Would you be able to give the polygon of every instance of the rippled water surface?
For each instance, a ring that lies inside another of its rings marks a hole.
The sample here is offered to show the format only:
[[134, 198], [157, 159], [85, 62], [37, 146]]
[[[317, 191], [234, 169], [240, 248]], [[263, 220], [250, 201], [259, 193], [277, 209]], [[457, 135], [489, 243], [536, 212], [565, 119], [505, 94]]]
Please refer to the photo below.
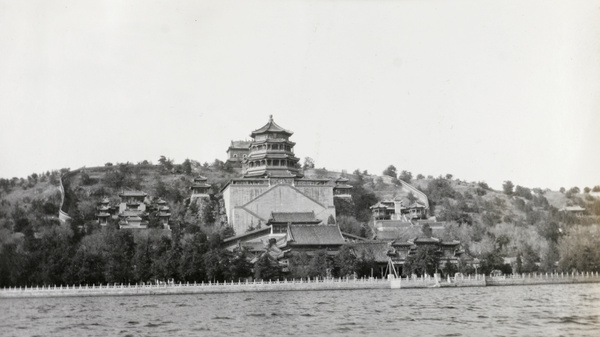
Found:
[[387, 290], [321, 291], [147, 296], [11, 299], [0, 299], [0, 336], [6, 336], [191, 336], [233, 335], [250, 336], [347, 336], [361, 335], [396, 336], [600, 336], [600, 284], [563, 285]]

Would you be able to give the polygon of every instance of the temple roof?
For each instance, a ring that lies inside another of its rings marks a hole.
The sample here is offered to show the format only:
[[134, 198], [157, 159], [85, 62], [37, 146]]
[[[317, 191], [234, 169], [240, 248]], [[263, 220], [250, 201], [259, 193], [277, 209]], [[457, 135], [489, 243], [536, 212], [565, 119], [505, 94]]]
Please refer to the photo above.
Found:
[[129, 210], [125, 210], [118, 215], [121, 217], [133, 217], [137, 216], [141, 213], [142, 213], [141, 211]]
[[231, 141], [231, 144], [227, 151], [228, 152], [232, 149], [248, 149], [252, 141]]
[[253, 137], [253, 138], [258, 134], [260, 134], [268, 132], [283, 133], [288, 135], [289, 136], [293, 134], [293, 132], [284, 129], [278, 125], [273, 121], [272, 114], [269, 118], [269, 122], [265, 125], [259, 129], [255, 130], [251, 133], [251, 137]]
[[225, 243], [225, 244], [239, 240], [245, 239], [249, 239], [259, 237], [267, 234], [271, 231], [270, 227], [264, 227], [257, 229], [238, 235], [231, 237], [230, 237], [223, 239], [223, 243]]
[[296, 157], [295, 156], [284, 153], [270, 152], [266, 153], [262, 152], [264, 153], [252, 153], [248, 156], [248, 160], [253, 159], [251, 160], [258, 159], [288, 159], [296, 161], [300, 159]]
[[386, 231], [377, 231], [375, 235], [375, 239], [379, 241], [388, 241], [393, 240], [406, 239], [407, 234], [403, 231], [399, 230], [388, 230]]
[[370, 206], [370, 209], [381, 208], [386, 208], [386, 209], [390, 208], [389, 206], [384, 204], [384, 203], [380, 201], [376, 204], [372, 206]]
[[126, 190], [128, 191], [124, 191], [119, 194], [120, 197], [126, 197], [130, 196], [135, 197], [146, 197], [147, 195], [147, 193], [141, 191], [131, 190]]
[[341, 245], [345, 242], [337, 225], [292, 225], [288, 227], [288, 241], [293, 241], [293, 245]]
[[440, 243], [441, 240], [437, 238], [431, 237], [417, 237], [412, 240], [408, 241], [410, 242], [417, 243]]
[[190, 186], [190, 190], [192, 188], [208, 188], [213, 187], [209, 184], [205, 184], [199, 183], [201, 184], [192, 184], [194, 185]]
[[316, 219], [315, 215], [313, 210], [313, 212], [272, 212], [270, 221], [277, 222], [282, 222], [286, 223], [291, 222], [291, 223], [300, 222], [316, 222], [314, 221], [320, 222], [320, 220]]

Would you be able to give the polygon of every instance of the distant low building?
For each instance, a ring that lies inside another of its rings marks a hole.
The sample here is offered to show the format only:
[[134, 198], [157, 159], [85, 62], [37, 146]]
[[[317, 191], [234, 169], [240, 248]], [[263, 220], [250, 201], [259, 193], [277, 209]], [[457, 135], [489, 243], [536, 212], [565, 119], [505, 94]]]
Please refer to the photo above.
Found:
[[[415, 254], [420, 247], [432, 247], [437, 256], [438, 264], [437, 268], [442, 269], [446, 268], [448, 264], [458, 265], [460, 257], [464, 254], [464, 252], [459, 241], [445, 241], [433, 237], [419, 236], [408, 240], [377, 240], [349, 243], [347, 244], [354, 252], [357, 257], [362, 257], [373, 258], [379, 267], [379, 271], [375, 271], [378, 275], [384, 276], [390, 274], [402, 275], [404, 266], [409, 258]], [[395, 268], [395, 273], [391, 270], [391, 266]]]
[[246, 140], [242, 141], [238, 140], [239, 141], [232, 141], [227, 151], [228, 157], [226, 163], [233, 167], [238, 167], [238, 168], [242, 167], [242, 161], [247, 158], [250, 150], [249, 149], [251, 142]]
[[566, 213], [571, 214], [578, 217], [583, 216], [585, 213], [585, 208], [582, 207], [577, 205], [578, 206], [567, 206], [563, 208], [562, 207], [559, 211]]
[[407, 222], [416, 219], [427, 219], [428, 215], [428, 208], [424, 205], [416, 201], [407, 206], [404, 206], [404, 201], [400, 198], [396, 198], [392, 200], [383, 200], [370, 207], [372, 214], [373, 220], [401, 220]]
[[146, 214], [146, 206], [145, 201], [148, 196], [145, 192], [133, 190], [127, 190], [121, 192], [119, 195], [121, 202], [119, 206], [119, 212], [118, 216], [119, 220], [119, 227], [122, 229], [142, 229], [147, 228], [148, 223], [142, 219]]

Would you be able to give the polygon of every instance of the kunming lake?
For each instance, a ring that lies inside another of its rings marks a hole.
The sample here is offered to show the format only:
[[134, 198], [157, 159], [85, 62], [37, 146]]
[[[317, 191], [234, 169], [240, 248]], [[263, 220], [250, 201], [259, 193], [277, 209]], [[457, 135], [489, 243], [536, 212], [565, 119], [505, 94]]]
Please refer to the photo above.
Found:
[[395, 336], [597, 336], [600, 329], [600, 283], [525, 286], [417, 289], [392, 290], [388, 289], [362, 290], [271, 292], [181, 295], [36, 298], [0, 299], [0, 330], [2, 336], [195, 336], [275, 336], [356, 336], [360, 335]]

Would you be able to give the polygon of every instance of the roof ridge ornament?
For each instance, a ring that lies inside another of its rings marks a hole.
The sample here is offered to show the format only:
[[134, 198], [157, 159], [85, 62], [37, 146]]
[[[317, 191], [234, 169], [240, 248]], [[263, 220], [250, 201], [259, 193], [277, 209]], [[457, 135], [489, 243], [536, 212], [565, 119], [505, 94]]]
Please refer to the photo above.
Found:
[[271, 115], [273, 114], [269, 115], [269, 122], [273, 122], [273, 115]]

